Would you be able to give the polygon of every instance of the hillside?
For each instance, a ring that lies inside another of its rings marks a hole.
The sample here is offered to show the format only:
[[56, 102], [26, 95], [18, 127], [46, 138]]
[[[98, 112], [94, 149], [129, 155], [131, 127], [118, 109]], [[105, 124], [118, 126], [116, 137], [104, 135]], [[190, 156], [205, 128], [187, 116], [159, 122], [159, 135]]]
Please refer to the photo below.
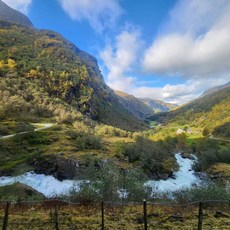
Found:
[[219, 86], [212, 88], [209, 89], [202, 94], [201, 97], [211, 94], [222, 89], [226, 88], [230, 86], [230, 82], [229, 82], [224, 85]]
[[136, 117], [143, 120], [144, 119], [148, 116], [152, 114], [153, 114], [153, 112], [152, 108], [147, 105], [140, 100], [133, 96], [120, 91], [114, 91], [115, 93], [118, 97], [121, 104], [131, 113]]
[[56, 108], [65, 108], [67, 118], [71, 121], [75, 117], [81, 116], [79, 112], [95, 120], [118, 127], [129, 130], [135, 130], [143, 128], [143, 124], [121, 105], [117, 97], [109, 87], [105, 84], [95, 58], [79, 49], [74, 45], [60, 35], [54, 32], [45, 30], [37, 30], [32, 28], [17, 26], [7, 22], [0, 21], [0, 78], [1, 86], [0, 90], [1, 98], [0, 119], [27, 119], [45, 118], [49, 117], [52, 118], [56, 116]]
[[168, 111], [177, 107], [177, 105], [169, 103], [164, 102], [159, 100], [155, 100], [147, 98], [139, 98], [140, 102], [141, 101], [148, 106], [152, 108], [152, 109], [155, 113], [160, 112], [164, 112]]
[[131, 113], [136, 117], [142, 120], [145, 120], [145, 118], [153, 114], [153, 113], [164, 112], [168, 111], [176, 107], [177, 107], [177, 105], [163, 102], [164, 101], [150, 99], [148, 98], [137, 98], [132, 95], [119, 91], [114, 91], [117, 96], [118, 96], [119, 100], [120, 103]]
[[33, 25], [31, 21], [30, 21], [28, 17], [27, 17], [21, 13], [11, 8], [6, 4], [0, 0], [0, 19], [1, 21], [5, 21], [17, 24], [24, 26], [32, 27]]
[[220, 126], [230, 121], [230, 116], [229, 118], [230, 110], [230, 103], [229, 105], [230, 97], [230, 88], [229, 86], [212, 93], [211, 93], [195, 100], [187, 104], [167, 113], [163, 113], [154, 115], [147, 119], [156, 121], [160, 123], [170, 123], [174, 122], [180, 125], [188, 124], [193, 126], [208, 127], [211, 131], [216, 127]]

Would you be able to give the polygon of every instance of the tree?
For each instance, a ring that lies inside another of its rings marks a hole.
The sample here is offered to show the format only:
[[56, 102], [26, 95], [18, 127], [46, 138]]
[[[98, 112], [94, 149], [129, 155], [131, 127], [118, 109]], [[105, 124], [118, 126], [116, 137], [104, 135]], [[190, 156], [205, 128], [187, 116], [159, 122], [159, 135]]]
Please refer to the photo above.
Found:
[[204, 137], [208, 136], [210, 134], [210, 130], [206, 127], [204, 128], [202, 133]]

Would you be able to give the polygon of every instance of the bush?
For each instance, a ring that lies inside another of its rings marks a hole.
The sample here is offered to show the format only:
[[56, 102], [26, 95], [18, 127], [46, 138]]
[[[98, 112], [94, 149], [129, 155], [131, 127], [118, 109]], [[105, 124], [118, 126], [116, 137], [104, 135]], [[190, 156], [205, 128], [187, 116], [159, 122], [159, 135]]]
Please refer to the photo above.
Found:
[[[91, 183], [85, 182], [80, 185], [80, 191], [77, 191], [73, 189], [67, 197], [67, 199], [71, 200], [73, 202], [88, 203], [92, 203], [97, 201], [100, 200], [99, 194], [98, 194], [94, 188]], [[65, 199], [65, 196], [64, 197]]]
[[216, 185], [211, 183], [206, 185], [201, 185], [198, 187], [194, 187], [189, 189], [185, 189], [178, 191], [174, 192], [173, 195], [176, 201], [182, 203], [193, 202], [197, 201], [214, 200], [229, 200], [230, 198], [230, 191], [226, 190], [223, 186]]
[[92, 149], [97, 150], [102, 148], [102, 145], [100, 137], [97, 136], [92, 134], [89, 134], [82, 132], [70, 130], [66, 132], [66, 133], [69, 139], [75, 140], [75, 144], [77, 149], [80, 150]]
[[151, 191], [149, 188], [144, 186], [145, 180], [146, 182], [146, 177], [143, 172], [139, 169], [122, 170], [117, 168], [113, 163], [106, 163], [97, 170], [94, 168], [92, 171], [92, 163], [88, 168], [86, 174], [91, 176], [86, 180], [90, 180], [80, 185], [80, 191], [73, 190], [68, 198], [76, 202], [84, 202], [86, 203], [98, 201], [114, 201], [114, 202], [123, 200], [132, 201], [141, 201], [150, 197]]
[[144, 199], [149, 199], [152, 193], [152, 191], [150, 187], [144, 186], [145, 181], [146, 183], [147, 178], [146, 176], [141, 169], [130, 169], [132, 170], [128, 170], [124, 176], [123, 174], [122, 181], [122, 188], [126, 193], [127, 194], [126, 199], [128, 201], [141, 201]]
[[165, 169], [164, 168], [163, 162], [169, 158], [170, 157], [172, 153], [172, 149], [167, 147], [170, 146], [171, 148], [171, 142], [163, 143], [165, 142], [159, 141], [157, 142], [151, 141], [142, 137], [137, 137], [135, 143], [126, 144], [124, 149], [123, 151], [123, 155], [128, 158], [129, 162], [133, 163], [134, 162], [139, 162], [140, 167], [141, 166], [148, 176], [150, 176], [154, 173], [160, 172]]

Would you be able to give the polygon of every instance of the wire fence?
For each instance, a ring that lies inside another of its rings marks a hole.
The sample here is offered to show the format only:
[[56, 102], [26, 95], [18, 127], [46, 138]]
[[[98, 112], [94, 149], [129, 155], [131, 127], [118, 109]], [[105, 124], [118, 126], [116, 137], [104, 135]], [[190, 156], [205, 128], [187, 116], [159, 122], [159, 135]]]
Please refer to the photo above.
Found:
[[158, 203], [145, 201], [141, 202], [123, 203], [110, 202], [92, 203], [88, 204], [77, 203], [60, 200], [47, 200], [40, 202], [33, 201], [27, 202], [0, 202], [0, 227], [4, 230], [27, 229], [46, 230], [44, 229], [65, 230], [88, 229], [92, 230], [100, 229], [104, 230], [111, 229], [137, 230], [158, 229], [196, 229], [200, 230], [213, 229], [221, 229], [226, 230], [230, 229], [230, 201], [221, 201], [217, 200], [201, 201], [183, 204]]

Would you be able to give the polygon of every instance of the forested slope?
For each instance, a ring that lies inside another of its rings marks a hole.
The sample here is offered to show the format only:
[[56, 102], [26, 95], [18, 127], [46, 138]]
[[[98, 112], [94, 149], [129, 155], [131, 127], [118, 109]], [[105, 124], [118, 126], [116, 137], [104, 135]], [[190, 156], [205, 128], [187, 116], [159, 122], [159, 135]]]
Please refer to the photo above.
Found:
[[95, 58], [79, 49], [74, 45], [60, 35], [54, 32], [45, 30], [38, 30], [9, 23], [1, 20], [0, 25], [0, 90], [1, 98], [0, 119], [23, 117], [29, 118], [44, 117], [55, 117], [58, 112], [59, 115], [62, 111], [56, 112], [57, 108], [61, 108], [67, 112], [65, 115], [69, 122], [77, 116], [81, 116], [78, 112], [95, 120], [108, 124], [130, 130], [140, 129], [144, 125], [124, 108], [110, 88], [105, 84]]

